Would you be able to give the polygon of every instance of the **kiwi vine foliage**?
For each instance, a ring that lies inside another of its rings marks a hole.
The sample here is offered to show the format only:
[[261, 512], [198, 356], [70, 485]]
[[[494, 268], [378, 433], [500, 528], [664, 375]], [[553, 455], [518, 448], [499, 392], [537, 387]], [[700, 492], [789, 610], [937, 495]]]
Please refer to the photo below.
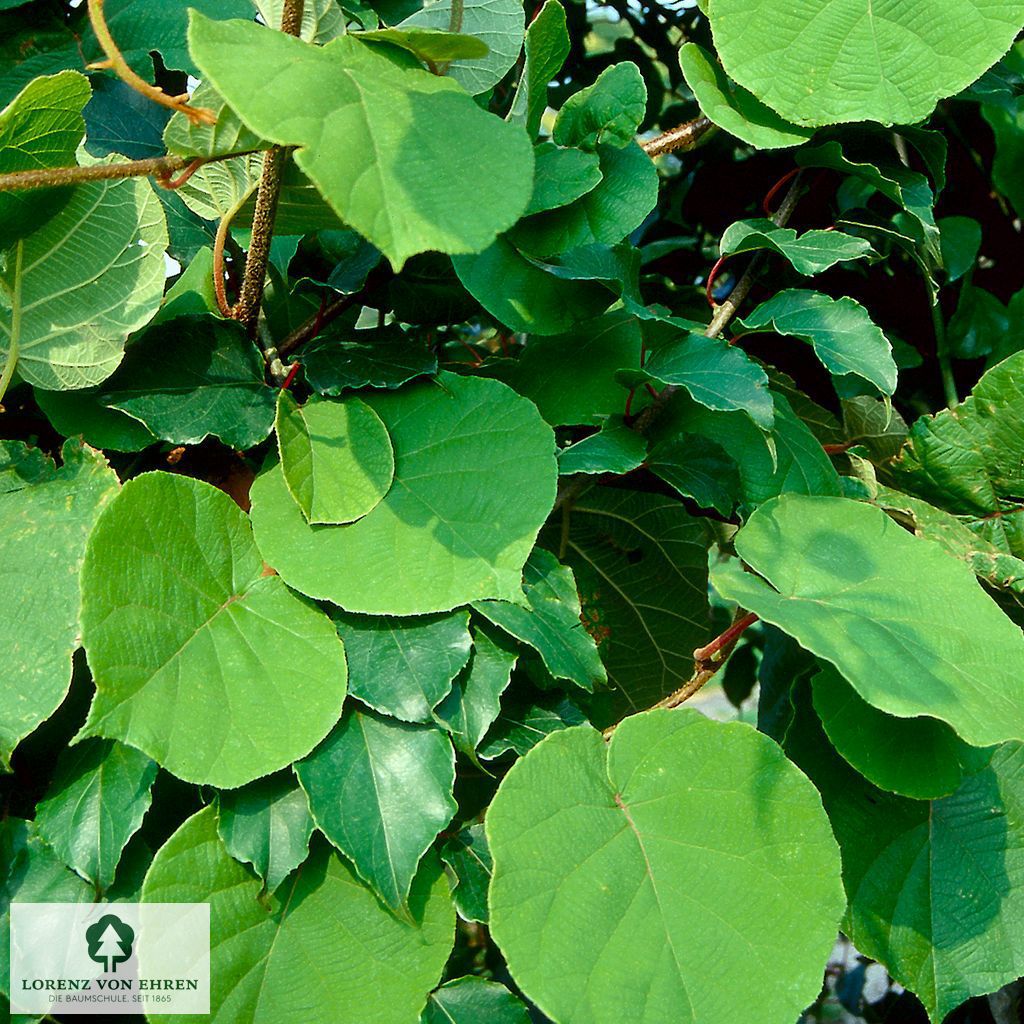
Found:
[[[989, 1020], [986, 997], [1024, 976], [1024, 300], [1019, 228], [1024, 212], [1024, 3], [999, 0], [700, 1], [296, 0], [0, 0], [0, 791], [0, 1005], [8, 1009], [7, 916], [12, 901], [210, 901], [213, 1022], [428, 1024], [790, 1023], [849, 1012], [876, 1019]], [[862, 979], [824, 971], [839, 932], [897, 984], [870, 1008]]]

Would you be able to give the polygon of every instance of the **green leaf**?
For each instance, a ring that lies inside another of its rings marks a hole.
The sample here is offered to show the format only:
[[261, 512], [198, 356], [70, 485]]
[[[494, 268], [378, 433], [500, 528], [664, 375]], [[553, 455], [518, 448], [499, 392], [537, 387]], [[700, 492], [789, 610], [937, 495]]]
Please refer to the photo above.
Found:
[[861, 779], [832, 752], [820, 730], [804, 728], [791, 730], [787, 748], [820, 789], [842, 854], [844, 884], [850, 902], [843, 929], [860, 953], [882, 962], [896, 981], [911, 989], [922, 1001], [935, 1024], [971, 996], [991, 993], [1019, 976], [1024, 967], [1022, 955], [1024, 903], [1017, 879], [1024, 868], [1024, 793], [1021, 788], [1024, 752], [1019, 744], [1005, 744], [987, 757], [951, 796], [930, 802], [911, 800], [883, 792]]
[[28, 485], [54, 480], [58, 471], [52, 460], [40, 449], [31, 447], [19, 441], [1, 441], [0, 446], [0, 495], [24, 489]]
[[548, 735], [586, 722], [587, 718], [574, 703], [560, 692], [556, 691], [535, 697], [513, 696], [504, 707], [479, 750], [481, 758], [491, 760], [511, 751], [519, 755], [524, 754]]
[[975, 0], [967, 10], [955, 0], [913, 0], [879, 10], [868, 0], [854, 0], [841, 4], [824, 4], [818, 0], [799, 0], [788, 7], [785, 19], [779, 19], [777, 5], [768, 0], [710, 0], [709, 11], [716, 47], [729, 74], [785, 118], [805, 126], [874, 119], [885, 124], [912, 124], [927, 118], [938, 100], [959, 92], [974, 81], [1007, 51], [1024, 22], [1024, 4], [1007, 0]]
[[371, 512], [386, 495], [394, 478], [394, 452], [385, 426], [373, 410], [357, 397], [336, 401], [313, 398], [300, 407], [288, 392], [280, 391], [277, 405], [276, 430], [282, 470], [288, 489], [310, 524], [338, 524], [352, 522]]
[[485, 44], [484, 52], [467, 53], [449, 65], [445, 73], [472, 95], [481, 94], [497, 85], [515, 63], [521, 51], [524, 38], [524, 10], [519, 0], [468, 0], [462, 4], [453, 4], [452, 0], [432, 0], [399, 24], [399, 29], [420, 28], [432, 29], [447, 33], [463, 33]]
[[164, 252], [168, 241], [163, 211], [149, 183], [143, 179], [100, 181], [79, 185], [62, 209], [8, 252], [0, 277], [0, 351], [7, 358], [13, 344], [18, 346], [17, 371], [26, 382], [53, 390], [81, 388], [104, 381], [120, 363], [128, 334], [148, 323], [161, 302], [165, 278]]
[[1024, 352], [1011, 356], [987, 372], [977, 384], [972, 395], [955, 410], [923, 417], [914, 423], [900, 459], [891, 466], [897, 486], [957, 516], [963, 524], [1003, 552], [1024, 556], [1024, 461]]
[[331, 616], [345, 645], [349, 674], [349, 692], [375, 710], [408, 722], [431, 722], [433, 709], [449, 694], [454, 679], [469, 660], [472, 645], [467, 612], [459, 611], [450, 614], [409, 618], [351, 615], [336, 610]]
[[882, 789], [918, 799], [930, 799], [951, 794], [958, 788], [964, 776], [964, 764], [974, 752], [943, 722], [930, 717], [898, 718], [881, 712], [865, 701], [857, 692], [831, 665], [813, 677], [813, 704], [829, 739], [843, 758], [863, 776]]
[[395, 481], [388, 493], [374, 511], [348, 526], [310, 526], [288, 492], [279, 465], [264, 472], [252, 487], [253, 524], [262, 555], [295, 589], [357, 613], [411, 615], [445, 611], [477, 599], [517, 600], [522, 569], [539, 529], [554, 503], [556, 471], [554, 438], [533, 405], [498, 382], [443, 373], [435, 380], [416, 384], [397, 393], [364, 395], [364, 401], [380, 416], [391, 437], [395, 455]]
[[1024, 181], [1020, 173], [1021, 158], [1024, 153], [1024, 105], [1017, 97], [1011, 110], [986, 103], [981, 109], [982, 114], [990, 126], [995, 138], [995, 154], [992, 165], [992, 182], [1000, 194], [1005, 195], [1019, 216], [1024, 209]]
[[483, 824], [476, 824], [463, 829], [447, 840], [440, 850], [440, 856], [454, 879], [452, 896], [460, 917], [467, 921], [486, 923], [488, 919], [487, 895], [492, 873], [493, 864]]
[[720, 249], [722, 256], [761, 250], [768, 250], [783, 256], [801, 274], [809, 276], [821, 273], [837, 264], [865, 258], [880, 258], [867, 240], [835, 230], [808, 230], [799, 235], [791, 228], [779, 227], [766, 218], [734, 222], [723, 234]]
[[[53, 76], [37, 78], [27, 85], [0, 113], [0, 172], [8, 173], [76, 165], [75, 153], [85, 133], [85, 122], [82, 113], [91, 95], [88, 78], [76, 72], [66, 71]], [[0, 192], [0, 221], [4, 226], [4, 246], [8, 247], [47, 220], [70, 196], [70, 189]]]
[[46, 796], [37, 806], [36, 825], [40, 837], [50, 844], [58, 856], [100, 892], [104, 892], [112, 885], [121, 854], [128, 841], [138, 830], [151, 803], [151, 789], [157, 773], [157, 765], [137, 750], [107, 740], [89, 740], [79, 745], [65, 749], [60, 756]]
[[[169, 121], [163, 133], [163, 141], [167, 152], [184, 156], [203, 157], [225, 156], [231, 154], [246, 154], [253, 150], [267, 149], [271, 145], [259, 135], [249, 130], [224, 100], [208, 82], [202, 82], [194, 92], [190, 100], [191, 105], [211, 110], [217, 118], [214, 124], [192, 123], [185, 114], [176, 113]], [[198, 170], [201, 182], [214, 170], [216, 164]], [[232, 161], [232, 166], [247, 166], [250, 161]]]
[[[400, 920], [387, 912], [347, 865], [323, 843], [318, 843], [307, 864], [270, 898], [260, 899], [261, 886], [250, 870], [231, 859], [218, 836], [214, 809], [209, 806], [186, 821], [158, 852], [143, 885], [144, 902], [210, 902], [211, 1024], [225, 1024], [243, 1019], [252, 1024], [308, 1024], [312, 1006], [358, 1007], [359, 1019], [367, 1024], [396, 1024], [413, 1020], [439, 978], [452, 946], [454, 916], [447, 892], [447, 885], [436, 859], [431, 859], [417, 876], [410, 895], [410, 920]], [[190, 1018], [169, 1016], [165, 1020], [187, 1024]]]
[[742, 411], [764, 430], [771, 429], [774, 421], [774, 408], [765, 371], [741, 350], [718, 338], [710, 338], [688, 329], [683, 322], [667, 318], [646, 323], [645, 340], [651, 349], [638, 377], [684, 388], [694, 400], [710, 409], [720, 411]]
[[559, 147], [550, 142], [544, 142], [535, 147], [535, 167], [533, 191], [530, 202], [523, 215], [526, 216], [563, 207], [592, 191], [603, 179], [598, 155], [577, 149]]
[[191, 478], [151, 472], [131, 480], [103, 514], [92, 533], [82, 573], [83, 637], [97, 691], [80, 737], [102, 735], [136, 746], [181, 779], [226, 788], [236, 787], [285, 766], [309, 752], [336, 721], [345, 692], [344, 649], [327, 617], [288, 590], [278, 577], [266, 574], [245, 516], [225, 493]]
[[[485, 822], [495, 868], [490, 893], [491, 931], [521, 989], [549, 1016], [582, 1024], [650, 1019], [729, 1024], [743, 1018], [755, 1000], [764, 1020], [792, 1020], [815, 998], [844, 905], [838, 852], [816, 790], [770, 739], [743, 725], [712, 722], [693, 710], [653, 711], [621, 722], [608, 746], [596, 730], [581, 727], [552, 736], [510, 769], [492, 803]], [[766, 920], [772, 922], [772, 957], [760, 957]]]
[[952, 283], [960, 279], [974, 267], [979, 253], [982, 241], [982, 228], [978, 221], [968, 217], [956, 216], [949, 216], [940, 219], [937, 224], [940, 234], [940, 242], [943, 266], [946, 270], [948, 283]]
[[579, 199], [559, 209], [535, 214], [519, 222], [508, 234], [508, 239], [523, 252], [542, 259], [582, 246], [617, 243], [640, 226], [657, 203], [658, 189], [658, 173], [652, 161], [637, 144], [630, 142], [620, 148], [601, 143], [595, 149], [602, 179]]
[[[374, 48], [347, 34], [320, 48], [254, 24], [214, 22], [196, 14], [190, 28], [190, 47], [205, 76], [250, 129], [278, 144], [298, 147], [293, 158], [344, 222], [372, 241], [399, 270], [409, 256], [428, 250], [456, 253], [480, 251], [514, 223], [529, 201], [533, 154], [524, 132], [484, 112], [451, 80], [415, 68], [401, 68]], [[277, 83], [273, 90], [252, 89], [252, 67]], [[467, 165], [460, 154], [463, 149], [486, 150], [489, 160]], [[464, 202], [467, 193], [475, 197], [471, 207]]]
[[975, 286], [966, 280], [961, 287], [956, 311], [946, 326], [946, 344], [949, 352], [954, 358], [973, 359], [989, 355], [1000, 340], [1010, 334], [1011, 320], [1007, 307], [992, 293]]
[[454, 752], [446, 734], [437, 728], [410, 725], [350, 707], [330, 735], [310, 756], [295, 765], [296, 774], [309, 799], [309, 808], [318, 828], [352, 861], [356, 871], [391, 909], [404, 910], [419, 863], [441, 829], [448, 824], [458, 807], [452, 795], [455, 778]]
[[813, 130], [787, 122], [748, 91], [732, 82], [709, 52], [695, 43], [685, 43], [679, 51], [679, 61], [686, 83], [694, 94], [703, 114], [716, 125], [736, 137], [759, 149], [777, 149], [800, 145], [813, 134]]
[[117, 410], [105, 407], [100, 403], [101, 389], [89, 388], [72, 391], [47, 391], [36, 387], [34, 394], [36, 402], [55, 430], [63, 436], [81, 436], [87, 444], [97, 448], [122, 452], [139, 451], [156, 442], [156, 438], [144, 424]]
[[525, 1005], [500, 984], [477, 976], [466, 976], [447, 983], [431, 994], [420, 1018], [420, 1024], [479, 1024], [482, 1020], [492, 1024], [530, 1024], [530, 1016]]
[[559, 266], [534, 259], [522, 253], [503, 235], [479, 255], [455, 257], [452, 262], [459, 279], [468, 292], [498, 321], [515, 331], [541, 335], [553, 335], [568, 331], [581, 322], [600, 315], [619, 298], [604, 282], [618, 281], [625, 268], [612, 268], [608, 263], [601, 268], [565, 276]]
[[394, 389], [416, 377], [437, 372], [437, 356], [419, 339], [410, 334], [385, 328], [382, 332], [348, 332], [332, 335], [329, 331], [303, 349], [300, 357], [308, 384], [321, 394], [336, 396], [345, 390], [369, 387]]
[[410, 52], [418, 59], [425, 62], [448, 62], [460, 59], [474, 59], [487, 56], [489, 49], [486, 43], [472, 35], [461, 34], [441, 28], [425, 28], [412, 25], [407, 22], [398, 27], [371, 30], [358, 33], [357, 38], [363, 41], [387, 43]]
[[503, 601], [475, 602], [472, 608], [515, 638], [529, 644], [539, 653], [546, 667], [554, 678], [570, 680], [589, 692], [607, 681], [607, 675], [593, 639], [583, 626], [579, 596], [572, 570], [562, 565], [554, 555], [538, 546], [531, 554], [524, 568], [523, 588], [527, 606]]
[[609, 416], [602, 425], [600, 431], [581, 440], [559, 452], [559, 475], [569, 475], [578, 473], [595, 474], [612, 473], [621, 475], [638, 468], [644, 461], [646, 454], [646, 442], [642, 435], [628, 426], [621, 416]]
[[[78, 573], [85, 555], [86, 541], [101, 511], [117, 494], [118, 480], [101, 454], [70, 439], [62, 449], [63, 466], [55, 472], [48, 459], [48, 474], [0, 495], [0, 579], [10, 598], [3, 620], [3, 647], [6, 653], [6, 666], [0, 691], [0, 766], [7, 768], [15, 746], [56, 710], [69, 690], [72, 673], [72, 656], [79, 644], [80, 603]], [[17, 442], [2, 442], [0, 451], [27, 453]]]
[[1024, 684], [1019, 671], [1024, 645], [1020, 631], [982, 591], [970, 570], [933, 544], [910, 536], [877, 508], [847, 500], [787, 495], [759, 507], [735, 539], [736, 552], [763, 580], [741, 571], [736, 562], [719, 565], [712, 575], [718, 592], [792, 635], [804, 648], [832, 663], [866, 701], [883, 712], [903, 718], [927, 716], [946, 722], [968, 743], [980, 747], [1024, 734]]
[[434, 716], [438, 724], [449, 732], [455, 747], [475, 761], [477, 756], [477, 748], [500, 713], [500, 697], [510, 683], [512, 671], [517, 661], [517, 654], [513, 644], [495, 631], [493, 635], [486, 629], [476, 626], [473, 632], [473, 648], [469, 662], [454, 682], [451, 691], [437, 707]]
[[[597, 642], [612, 690], [599, 695], [597, 703], [604, 702], [599, 724], [607, 724], [627, 712], [648, 707], [678, 687], [693, 671], [693, 649], [707, 640], [707, 540], [702, 522], [690, 516], [680, 502], [659, 495], [597, 486], [572, 502], [569, 531], [562, 558], [573, 570], [579, 590], [585, 626]], [[558, 549], [561, 523], [542, 536], [542, 541]]]
[[744, 412], [713, 412], [682, 394], [674, 395], [656, 431], [657, 438], [670, 440], [679, 434], [695, 434], [703, 436], [721, 446], [737, 464], [740, 476], [742, 504], [750, 509], [782, 493], [840, 495], [840, 484], [838, 474], [815, 435], [794, 412], [787, 399], [781, 394], [773, 392], [774, 425], [767, 437]]
[[565, 101], [553, 126], [552, 139], [556, 144], [595, 151], [600, 144], [621, 148], [633, 143], [646, 109], [647, 91], [638, 66], [631, 62], [622, 62], [606, 68], [593, 84], [575, 93]]
[[646, 461], [647, 467], [681, 495], [691, 499], [702, 508], [712, 508], [728, 517], [743, 492], [738, 467], [722, 446], [709, 438], [698, 435], [682, 434], [660, 442], [653, 447]]
[[218, 799], [218, 833], [228, 852], [237, 860], [250, 864], [264, 882], [267, 891], [273, 893], [294, 869], [304, 862], [308, 855], [314, 824], [308, 808], [306, 794], [297, 784], [292, 774], [288, 773], [256, 780], [239, 789], [222, 792]]
[[570, 43], [566, 26], [565, 8], [559, 0], [546, 0], [539, 12], [527, 28], [525, 43], [525, 61], [508, 116], [509, 121], [524, 125], [531, 140], [537, 135], [547, 102], [548, 85], [560, 69], [570, 50]]
[[897, 370], [889, 340], [873, 322], [865, 308], [847, 296], [836, 300], [821, 293], [798, 289], [786, 289], [760, 305], [741, 322], [746, 330], [773, 329], [779, 334], [797, 337], [811, 344], [818, 358], [832, 374], [838, 377], [853, 374], [874, 385], [884, 394], [892, 395], [896, 388]]
[[263, 356], [239, 324], [206, 316], [187, 316], [154, 325], [129, 347], [122, 363], [97, 393], [100, 404], [124, 412], [147, 428], [152, 435], [175, 444], [196, 444], [214, 435], [235, 449], [246, 450], [267, 438], [273, 425], [275, 394], [265, 382]]

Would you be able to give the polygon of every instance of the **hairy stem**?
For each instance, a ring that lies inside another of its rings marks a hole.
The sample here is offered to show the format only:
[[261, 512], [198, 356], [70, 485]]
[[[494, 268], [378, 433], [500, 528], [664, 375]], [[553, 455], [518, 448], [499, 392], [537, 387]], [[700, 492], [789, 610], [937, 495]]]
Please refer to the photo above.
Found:
[[22, 311], [21, 306], [21, 287], [24, 240], [19, 240], [16, 245], [14, 275], [11, 299], [11, 324], [8, 353], [0, 379], [0, 401], [1, 403], [13, 377], [14, 371], [18, 361]]
[[679, 125], [641, 144], [644, 151], [652, 158], [663, 154], [681, 150], [689, 150], [695, 148], [714, 126], [708, 118], [701, 116], [693, 120]]
[[208, 108], [193, 107], [187, 101], [189, 96], [171, 96], [158, 87], [147, 82], [133, 71], [117, 46], [106, 23], [103, 11], [104, 0], [88, 0], [88, 13], [93, 30], [107, 59], [89, 66], [96, 69], [108, 68], [113, 70], [122, 81], [141, 94], [156, 103], [185, 115], [192, 124], [216, 124], [216, 113]]

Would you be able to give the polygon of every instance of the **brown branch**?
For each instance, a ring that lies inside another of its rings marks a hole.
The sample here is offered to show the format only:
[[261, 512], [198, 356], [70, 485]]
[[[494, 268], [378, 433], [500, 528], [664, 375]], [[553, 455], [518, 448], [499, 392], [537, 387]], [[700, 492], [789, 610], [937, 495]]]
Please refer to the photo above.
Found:
[[[170, 181], [172, 175], [197, 163], [194, 156], [165, 156], [117, 163], [37, 169], [0, 174], [0, 192], [52, 187], [64, 187], [92, 181], [120, 179], [132, 177], [155, 176], [160, 184], [165, 180]], [[236, 153], [201, 159], [203, 164], [222, 161], [241, 155]]]
[[710, 120], [702, 115], [694, 120], [681, 124], [653, 138], [641, 143], [641, 148], [652, 158], [663, 154], [677, 151], [694, 149], [702, 139], [714, 126]]
[[216, 124], [217, 114], [208, 108], [193, 107], [188, 102], [188, 95], [171, 96], [162, 89], [145, 81], [131, 69], [113, 38], [107, 25], [103, 11], [104, 0], [88, 0], [88, 14], [94, 32], [107, 60], [89, 65], [89, 69], [111, 69], [126, 84], [153, 102], [185, 115], [192, 124]]

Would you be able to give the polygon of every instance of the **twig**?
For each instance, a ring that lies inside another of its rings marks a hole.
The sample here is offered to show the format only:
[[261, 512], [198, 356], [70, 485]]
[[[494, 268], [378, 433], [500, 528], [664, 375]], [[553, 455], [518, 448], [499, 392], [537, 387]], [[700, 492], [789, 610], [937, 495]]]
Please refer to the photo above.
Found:
[[106, 23], [103, 11], [104, 0], [88, 0], [88, 13], [94, 33], [107, 59], [89, 65], [89, 69], [112, 69], [120, 79], [136, 91], [156, 103], [185, 115], [192, 124], [216, 124], [217, 114], [211, 109], [191, 106], [188, 102], [188, 93], [181, 96], [171, 96], [162, 89], [147, 82], [133, 71], [117, 46]]
[[695, 119], [679, 125], [642, 143], [641, 147], [647, 155], [653, 158], [663, 154], [681, 150], [690, 150], [695, 148], [702, 139], [714, 126], [710, 120], [702, 115]]
[[[256, 201], [251, 236], [239, 298], [232, 310], [232, 317], [243, 323], [251, 336], [255, 336], [261, 307], [276, 214], [280, 193], [283, 169], [289, 153], [287, 147], [275, 147], [266, 152]], [[304, 0], [285, 0], [282, 14], [281, 31], [294, 37], [300, 33], [304, 4]]]
[[[745, 613], [738, 609], [732, 625], [707, 645], [696, 649], [693, 653], [695, 663], [693, 675], [678, 689], [654, 705], [652, 709], [671, 709], [679, 706], [696, 694], [724, 665], [745, 630], [758, 620], [756, 613]], [[603, 736], [606, 740], [610, 739], [617, 725], [613, 725], [604, 730]]]
[[[87, 182], [145, 176], [155, 176], [159, 185], [170, 179], [172, 175], [195, 164], [196, 158], [189, 156], [167, 156], [158, 157], [108, 164], [37, 169], [0, 174], [0, 192], [15, 191], [49, 187], [65, 187]], [[242, 154], [234, 154], [202, 158], [202, 164], [219, 162]]]
[[342, 296], [326, 306], [322, 306], [320, 310], [288, 335], [277, 347], [278, 354], [282, 359], [307, 341], [315, 337], [323, 326], [332, 321], [354, 305], [361, 299], [363, 292]]
[[215, 237], [213, 256], [213, 281], [216, 300], [220, 313], [225, 317], [233, 317], [233, 308], [227, 297], [225, 281], [224, 253], [229, 233], [231, 223], [248, 198], [248, 193], [236, 202], [222, 217], [219, 223]]

